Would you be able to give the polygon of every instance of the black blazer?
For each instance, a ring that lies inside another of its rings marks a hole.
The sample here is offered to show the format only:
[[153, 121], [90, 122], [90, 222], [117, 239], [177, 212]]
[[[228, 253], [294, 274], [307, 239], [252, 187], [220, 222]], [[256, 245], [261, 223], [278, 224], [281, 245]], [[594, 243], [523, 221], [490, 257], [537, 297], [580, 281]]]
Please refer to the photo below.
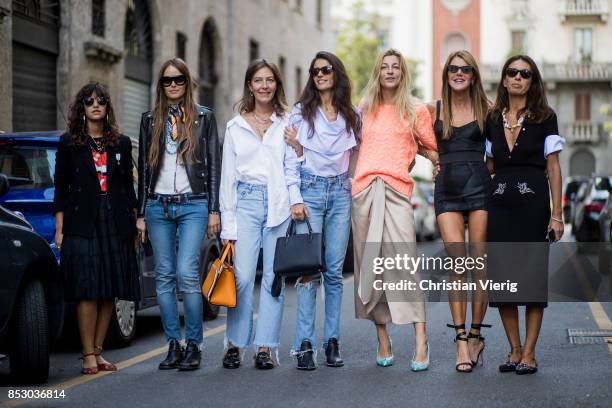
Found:
[[[87, 145], [80, 147], [75, 146], [70, 135], [65, 134], [61, 136], [57, 151], [54, 181], [55, 189], [53, 213], [64, 211], [63, 227], [62, 231], [64, 235], [77, 235], [92, 239], [94, 231], [100, 198], [100, 186], [90, 147]], [[133, 238], [136, 232], [134, 211], [137, 207], [137, 201], [134, 189], [133, 180], [132, 144], [130, 138], [121, 135], [117, 148], [107, 146], [107, 193], [109, 197], [119, 234], [124, 239]]]

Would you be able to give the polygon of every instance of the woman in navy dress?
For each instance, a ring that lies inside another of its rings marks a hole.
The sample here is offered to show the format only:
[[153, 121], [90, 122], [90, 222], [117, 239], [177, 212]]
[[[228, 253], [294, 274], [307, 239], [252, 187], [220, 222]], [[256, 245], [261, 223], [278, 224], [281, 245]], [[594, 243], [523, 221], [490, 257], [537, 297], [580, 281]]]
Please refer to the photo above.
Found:
[[[559, 240], [563, 233], [561, 198], [561, 174], [558, 156], [565, 141], [558, 135], [557, 116], [548, 104], [541, 75], [534, 61], [528, 56], [518, 55], [510, 58], [504, 65], [495, 104], [486, 122], [485, 131], [487, 138], [487, 166], [494, 175], [489, 202], [489, 213], [487, 234], [489, 242], [504, 242], [505, 254], [500, 257], [489, 256], [489, 275], [497, 274], [496, 279], [520, 280], [519, 273], [528, 277], [523, 288], [541, 288], [541, 295], [536, 299], [521, 297], [518, 302], [491, 302], [491, 306], [498, 307], [511, 350], [506, 362], [499, 367], [501, 372], [515, 372], [519, 374], [531, 374], [537, 371], [535, 350], [545, 308], [548, 260], [548, 247], [546, 243], [549, 232], [554, 231], [554, 240]], [[518, 305], [525, 305], [526, 337], [522, 346], [519, 332]], [[535, 258], [523, 253], [519, 257], [513, 252], [511, 261], [507, 262], [509, 253], [518, 247], [520, 242], [532, 244], [520, 248], [535, 248], [530, 252]], [[552, 196], [552, 214], [550, 204]]]

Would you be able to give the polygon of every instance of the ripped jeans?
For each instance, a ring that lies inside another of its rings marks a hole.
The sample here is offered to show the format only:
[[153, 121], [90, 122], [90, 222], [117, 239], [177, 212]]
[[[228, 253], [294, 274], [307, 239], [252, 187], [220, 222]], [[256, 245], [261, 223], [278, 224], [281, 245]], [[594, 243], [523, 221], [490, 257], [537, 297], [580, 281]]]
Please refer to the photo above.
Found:
[[[342, 277], [342, 270], [347, 248], [350, 231], [351, 198], [350, 183], [347, 173], [334, 177], [327, 177], [317, 176], [301, 171], [301, 192], [304, 202], [309, 214], [309, 219], [314, 232], [324, 232], [325, 256], [327, 271], [306, 283], [302, 283], [301, 279], [296, 283], [297, 291], [297, 305], [295, 337], [292, 350], [294, 354], [300, 350], [301, 341], [307, 340], [311, 342], [313, 349], [317, 349], [315, 330], [316, 304], [316, 294], [322, 278], [325, 292], [325, 315], [323, 345], [324, 348], [330, 338], [336, 338], [339, 342], [343, 286]], [[298, 233], [307, 233], [307, 225], [301, 222], [298, 226]]]

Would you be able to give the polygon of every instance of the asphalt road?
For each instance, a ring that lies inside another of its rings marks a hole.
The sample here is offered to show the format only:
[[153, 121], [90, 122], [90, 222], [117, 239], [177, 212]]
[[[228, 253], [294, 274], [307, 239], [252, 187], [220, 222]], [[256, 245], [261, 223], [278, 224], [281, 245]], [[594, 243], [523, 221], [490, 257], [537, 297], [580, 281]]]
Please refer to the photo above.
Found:
[[[280, 366], [270, 371], [255, 370], [248, 355], [239, 370], [225, 370], [221, 365], [225, 316], [205, 324], [205, 341], [202, 369], [193, 372], [159, 371], [156, 366], [166, 353], [158, 310], [143, 312], [138, 321], [138, 337], [129, 348], [106, 351], [106, 358], [119, 364], [120, 371], [106, 375], [84, 376], [79, 375], [78, 346], [65, 345], [55, 350], [52, 356], [49, 383], [43, 387], [25, 387], [14, 384], [4, 375], [0, 375], [0, 406], [59, 407], [269, 407], [437, 407], [444, 406], [517, 407], [612, 407], [612, 345], [602, 344], [575, 345], [568, 342], [567, 329], [612, 329], [612, 303], [551, 303], [546, 311], [537, 351], [539, 373], [529, 376], [499, 373], [497, 367], [505, 358], [508, 348], [497, 310], [490, 308], [485, 321], [494, 328], [482, 330], [487, 342], [484, 365], [470, 374], [455, 373], [453, 332], [444, 325], [451, 320], [447, 303], [431, 303], [427, 305], [429, 338], [432, 362], [428, 372], [412, 373], [409, 366], [413, 348], [413, 331], [411, 326], [391, 326], [396, 364], [384, 369], [375, 365], [376, 337], [372, 323], [354, 318], [352, 276], [345, 276], [341, 348], [345, 363], [344, 368], [330, 368], [323, 366], [312, 372], [303, 372], [295, 369], [289, 350], [293, 335], [296, 299], [294, 287], [288, 287], [281, 339]], [[66, 397], [58, 399], [8, 400], [9, 390], [50, 388], [64, 391]], [[322, 336], [322, 299], [318, 296], [318, 335]], [[317, 360], [322, 363], [323, 352]]]

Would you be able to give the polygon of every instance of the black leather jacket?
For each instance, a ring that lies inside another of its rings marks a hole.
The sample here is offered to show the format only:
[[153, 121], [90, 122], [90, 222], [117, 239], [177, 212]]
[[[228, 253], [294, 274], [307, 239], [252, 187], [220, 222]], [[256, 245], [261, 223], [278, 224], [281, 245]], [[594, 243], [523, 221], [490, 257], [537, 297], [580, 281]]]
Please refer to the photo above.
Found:
[[[190, 163], [185, 159], [185, 167], [193, 194], [208, 194], [208, 200], [209, 212], [219, 212], [219, 195], [221, 160], [220, 155], [220, 147], [217, 130], [216, 120], [212, 111], [204, 106], [196, 105], [198, 114], [195, 124], [197, 128], [198, 147], [196, 151], [196, 163]], [[153, 194], [163, 159], [163, 154], [160, 154], [160, 161], [152, 173], [147, 161], [152, 133], [152, 128], [154, 120], [152, 111], [148, 111], [142, 114], [139, 137], [138, 182], [138, 217], [144, 217], [148, 195]], [[164, 150], [165, 137], [160, 137], [160, 153]]]

